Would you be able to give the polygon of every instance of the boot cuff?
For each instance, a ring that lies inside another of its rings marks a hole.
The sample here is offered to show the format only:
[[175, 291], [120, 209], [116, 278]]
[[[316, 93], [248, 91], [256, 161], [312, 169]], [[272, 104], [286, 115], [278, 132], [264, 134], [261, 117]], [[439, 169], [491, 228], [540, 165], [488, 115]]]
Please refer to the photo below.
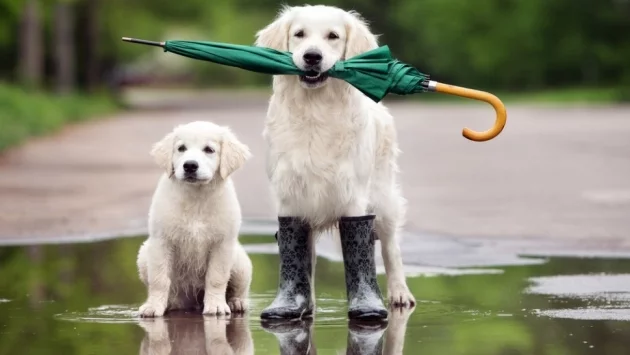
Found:
[[340, 219], [341, 222], [350, 222], [357, 221], [355, 222], [365, 221], [374, 220], [376, 216], [374, 215], [366, 215], [364, 216], [342, 217]]

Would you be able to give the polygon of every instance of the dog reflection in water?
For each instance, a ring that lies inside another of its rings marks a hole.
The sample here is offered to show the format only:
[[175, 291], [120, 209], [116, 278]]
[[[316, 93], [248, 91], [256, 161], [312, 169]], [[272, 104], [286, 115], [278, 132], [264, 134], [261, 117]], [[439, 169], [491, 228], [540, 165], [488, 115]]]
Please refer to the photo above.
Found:
[[[346, 355], [399, 355], [403, 353], [405, 334], [409, 317], [413, 312], [414, 308], [401, 308], [389, 313], [389, 322], [372, 322], [350, 321], [348, 329]], [[274, 334], [278, 341], [281, 355], [313, 355], [317, 354], [313, 331], [313, 322], [311, 318], [301, 320], [285, 320], [263, 321], [262, 326], [266, 331]], [[339, 350], [336, 354], [344, 354]]]
[[177, 314], [177, 312], [170, 312], [169, 317], [149, 318], [140, 319], [139, 325], [144, 329], [146, 333], [140, 347], [140, 354], [145, 355], [215, 355], [249, 355], [254, 354], [254, 346], [253, 341], [246, 318], [242, 317], [216, 316], [207, 316], [184, 314]]
[[[177, 355], [181, 354], [200, 355], [248, 355], [256, 353], [246, 317], [207, 316], [172, 313], [167, 317], [140, 319], [140, 325], [146, 333], [140, 347], [140, 355]], [[348, 329], [346, 355], [402, 355], [408, 319], [414, 309], [402, 308], [389, 313], [389, 322], [351, 322]], [[279, 344], [280, 355], [313, 355], [317, 354], [313, 331], [313, 319], [306, 320], [288, 320], [266, 321], [261, 324], [267, 332], [274, 334]]]

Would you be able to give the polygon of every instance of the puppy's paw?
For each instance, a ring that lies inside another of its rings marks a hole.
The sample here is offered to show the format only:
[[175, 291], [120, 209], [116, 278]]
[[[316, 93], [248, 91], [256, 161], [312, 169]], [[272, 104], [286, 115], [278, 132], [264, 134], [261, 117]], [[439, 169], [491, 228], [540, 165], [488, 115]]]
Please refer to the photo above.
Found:
[[204, 300], [204, 304], [203, 315], [230, 315], [231, 313], [230, 307], [228, 305], [223, 299], [215, 298], [212, 298]]
[[228, 305], [232, 313], [246, 313], [249, 307], [248, 303], [246, 299], [238, 298], [233, 298], [228, 301]]
[[416, 302], [415, 298], [409, 290], [406, 284], [402, 283], [395, 283], [397, 284], [388, 285], [388, 298], [390, 307], [411, 307], [415, 306]]
[[142, 305], [139, 309], [139, 313], [140, 317], [160, 317], [164, 315], [166, 308], [166, 306], [157, 304], [156, 303], [146, 302], [146, 303]]

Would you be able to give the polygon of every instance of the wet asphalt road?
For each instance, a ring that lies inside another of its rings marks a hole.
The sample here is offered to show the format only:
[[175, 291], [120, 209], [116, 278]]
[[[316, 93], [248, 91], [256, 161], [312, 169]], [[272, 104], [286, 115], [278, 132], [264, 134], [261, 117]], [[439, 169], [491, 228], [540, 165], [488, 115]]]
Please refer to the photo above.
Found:
[[[502, 134], [492, 141], [482, 143], [470, 142], [460, 135], [464, 126], [483, 131], [491, 126], [493, 115], [491, 108], [482, 102], [463, 105], [426, 103], [415, 101], [387, 103], [396, 119], [402, 152], [400, 181], [409, 205], [406, 232], [422, 236], [453, 237], [461, 240], [516, 245], [526, 242], [529, 246], [552, 245], [556, 249], [575, 249], [630, 252], [630, 106], [538, 106], [508, 103], [508, 123]], [[69, 128], [57, 135], [36, 140], [0, 156], [0, 243], [16, 244], [65, 238], [69, 240], [144, 233], [148, 206], [159, 172], [148, 155], [149, 147], [176, 124], [196, 120], [210, 120], [231, 126], [241, 139], [249, 145], [255, 156], [234, 177], [248, 227], [255, 221], [273, 221], [275, 216], [264, 171], [264, 146], [261, 135], [267, 97], [247, 94], [196, 96], [187, 94], [181, 97], [134, 96], [133, 101], [141, 110]]]

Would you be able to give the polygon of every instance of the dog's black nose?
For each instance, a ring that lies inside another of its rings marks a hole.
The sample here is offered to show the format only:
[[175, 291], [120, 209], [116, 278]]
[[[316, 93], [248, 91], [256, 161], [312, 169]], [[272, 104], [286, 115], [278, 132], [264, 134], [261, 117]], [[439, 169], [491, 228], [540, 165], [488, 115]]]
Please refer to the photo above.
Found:
[[183, 165], [184, 171], [187, 173], [193, 173], [197, 171], [198, 169], [198, 163], [195, 161], [186, 161]]
[[322, 59], [322, 53], [318, 50], [308, 50], [303, 56], [305, 63], [312, 66], [320, 64], [320, 63]]

